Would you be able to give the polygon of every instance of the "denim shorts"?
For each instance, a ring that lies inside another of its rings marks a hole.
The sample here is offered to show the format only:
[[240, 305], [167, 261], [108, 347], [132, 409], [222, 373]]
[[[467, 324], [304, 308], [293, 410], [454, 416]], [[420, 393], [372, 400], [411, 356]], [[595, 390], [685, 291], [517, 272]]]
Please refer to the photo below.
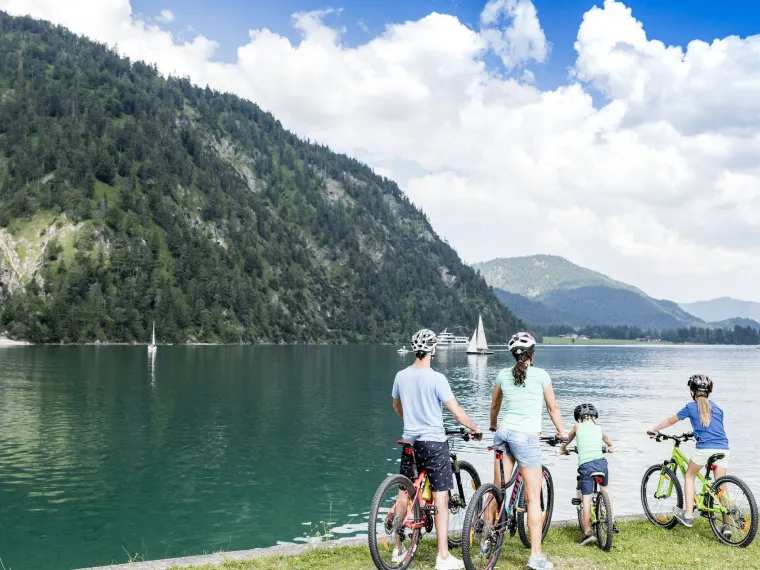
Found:
[[527, 468], [541, 467], [541, 452], [539, 440], [539, 436], [533, 433], [499, 429], [494, 434], [494, 446], [503, 446], [506, 450], [506, 456], [514, 457], [519, 466]]
[[609, 477], [608, 464], [606, 458], [601, 458], [584, 463], [579, 466], [578, 471], [580, 479], [580, 489], [582, 495], [592, 495], [595, 481], [590, 476], [591, 474], [596, 472], [604, 474], [600, 485], [606, 487], [609, 483]]

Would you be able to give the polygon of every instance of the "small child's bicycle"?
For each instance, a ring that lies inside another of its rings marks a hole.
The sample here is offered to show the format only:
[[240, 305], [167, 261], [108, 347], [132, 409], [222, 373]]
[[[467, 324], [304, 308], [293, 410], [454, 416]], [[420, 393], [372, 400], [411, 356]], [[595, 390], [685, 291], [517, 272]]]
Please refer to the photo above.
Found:
[[[530, 549], [530, 535], [528, 530], [526, 500], [522, 477], [516, 464], [509, 480], [506, 480], [503, 463], [499, 461], [501, 482], [500, 488], [490, 482], [481, 485], [471, 499], [464, 518], [462, 550], [462, 557], [466, 570], [490, 570], [495, 569], [505, 537], [511, 537], [518, 533], [525, 547]], [[553, 509], [554, 493], [552, 476], [548, 469], [542, 466], [541, 508], [542, 512], [542, 540], [544, 539], [550, 526]], [[500, 460], [506, 452], [505, 447], [488, 447], [489, 451], [494, 451], [496, 459]], [[557, 439], [544, 437], [540, 440], [556, 446]], [[508, 497], [507, 491], [511, 485], [512, 491]]]
[[[710, 475], [716, 468], [715, 463], [724, 457], [719, 453], [709, 457], [705, 470], [705, 475], [698, 473], [696, 478], [702, 483], [701, 492], [695, 487], [695, 510], [708, 520], [713, 532], [720, 542], [733, 547], [748, 547], [755, 538], [758, 525], [758, 514], [756, 501], [749, 487], [738, 477], [727, 475], [710, 484]], [[684, 502], [683, 490], [677, 476], [678, 469], [684, 477], [690, 460], [680, 449], [680, 444], [694, 438], [692, 432], [676, 436], [648, 432], [656, 441], [671, 440], [675, 443], [671, 458], [660, 464], [653, 465], [645, 472], [641, 486], [641, 499], [646, 516], [653, 524], [666, 528], [673, 528], [678, 522], [673, 513], [673, 507], [683, 508]]]
[[[604, 551], [609, 551], [612, 546], [613, 536], [615, 532], [615, 526], [611, 502], [608, 495], [600, 486], [603, 480], [604, 473], [591, 473], [590, 477], [594, 480], [594, 487], [591, 499], [591, 530], [595, 534], [599, 547]], [[583, 513], [582, 500], [580, 496], [580, 474], [576, 476], [578, 495], [570, 501], [576, 507], [579, 526], [582, 533], [583, 527], [582, 521]], [[577, 453], [577, 447], [565, 449], [567, 453]], [[607, 453], [607, 448], [602, 448], [603, 453]]]

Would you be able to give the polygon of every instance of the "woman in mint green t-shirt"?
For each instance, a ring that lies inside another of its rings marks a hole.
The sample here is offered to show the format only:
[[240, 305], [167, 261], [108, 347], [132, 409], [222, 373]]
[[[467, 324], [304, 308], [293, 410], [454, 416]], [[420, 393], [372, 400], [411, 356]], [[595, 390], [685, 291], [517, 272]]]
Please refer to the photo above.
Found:
[[[528, 513], [528, 523], [531, 539], [531, 555], [527, 567], [537, 570], [550, 570], [554, 567], [541, 553], [542, 519], [540, 496], [542, 483], [541, 466], [541, 454], [539, 436], [541, 431], [542, 409], [545, 405], [560, 437], [566, 437], [560, 411], [556, 401], [550, 378], [546, 371], [532, 365], [536, 341], [528, 332], [521, 332], [514, 335], [509, 342], [508, 347], [516, 361], [514, 368], [501, 370], [497, 378], [492, 399], [490, 418], [490, 429], [494, 432], [494, 446], [503, 446], [506, 450], [504, 461], [505, 472], [510, 474], [516, 461], [524, 482]], [[499, 461], [494, 461], [494, 484], [500, 485]], [[500, 411], [503, 411], [500, 424], [498, 422]]]

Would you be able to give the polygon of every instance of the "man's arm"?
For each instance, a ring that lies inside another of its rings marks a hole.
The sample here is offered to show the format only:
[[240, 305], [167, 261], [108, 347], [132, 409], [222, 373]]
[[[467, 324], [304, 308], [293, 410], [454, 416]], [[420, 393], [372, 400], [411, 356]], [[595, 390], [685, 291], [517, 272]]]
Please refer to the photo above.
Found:
[[495, 431], [498, 426], [498, 415], [500, 411], [503, 399], [503, 392], [498, 384], [494, 387], [490, 412], [490, 430]]
[[461, 424], [472, 431], [474, 433], [481, 433], [480, 429], [477, 426], [469, 417], [465, 411], [461, 407], [456, 400], [456, 398], [452, 398], [444, 403], [456, 420]]
[[564, 426], [559, 407], [557, 403], [552, 385], [549, 382], [544, 389], [544, 396], [547, 409], [552, 421], [555, 426], [560, 437], [565, 437], [566, 435], [564, 430]]
[[393, 407], [397, 414], [403, 422], [403, 409], [401, 399], [393, 397]]

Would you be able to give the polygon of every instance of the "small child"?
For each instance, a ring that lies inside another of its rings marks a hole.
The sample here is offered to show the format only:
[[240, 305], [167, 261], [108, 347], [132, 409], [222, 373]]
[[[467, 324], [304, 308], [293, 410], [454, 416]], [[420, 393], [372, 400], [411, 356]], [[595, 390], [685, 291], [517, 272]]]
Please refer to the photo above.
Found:
[[[712, 454], [722, 453], [725, 457], [715, 462], [715, 474], [716, 480], [726, 474], [730, 457], [729, 444], [723, 423], [724, 415], [723, 410], [715, 403], [708, 400], [713, 389], [713, 381], [706, 375], [699, 374], [691, 376], [687, 384], [689, 388], [692, 401], [687, 403], [677, 414], [664, 420], [649, 431], [655, 433], [689, 417], [696, 440], [696, 449], [690, 460], [684, 481], [685, 509], [674, 507], [674, 515], [680, 523], [687, 527], [693, 527], [694, 492], [696, 475], [704, 466]], [[723, 535], [729, 540], [732, 535], [732, 530], [727, 518], [724, 514]]]
[[[578, 469], [582, 499], [582, 536], [579, 545], [587, 545], [595, 542], [596, 538], [591, 531], [591, 498], [595, 484], [590, 475], [596, 472], [604, 474], [601, 487], [606, 493], [612, 504], [612, 498], [608, 485], [609, 473], [607, 460], [603, 457], [603, 443], [608, 446], [607, 452], [612, 453], [613, 445], [609, 438], [604, 432], [601, 426], [597, 425], [598, 413], [593, 404], [581, 404], [576, 407], [574, 413], [575, 424], [569, 434], [567, 442], [562, 444], [562, 452], [567, 453], [567, 446], [573, 439], [577, 439]], [[617, 523], [613, 523], [613, 532], [618, 533]]]

